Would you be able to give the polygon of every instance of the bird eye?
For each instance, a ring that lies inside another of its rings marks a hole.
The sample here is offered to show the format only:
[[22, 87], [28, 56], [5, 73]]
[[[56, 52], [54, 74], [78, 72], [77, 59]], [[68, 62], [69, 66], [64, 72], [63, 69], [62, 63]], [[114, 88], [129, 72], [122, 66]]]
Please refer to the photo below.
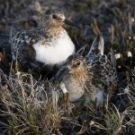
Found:
[[58, 17], [55, 15], [53, 15], [53, 18], [56, 19]]
[[80, 64], [80, 62], [78, 62], [77, 65], [78, 67]]

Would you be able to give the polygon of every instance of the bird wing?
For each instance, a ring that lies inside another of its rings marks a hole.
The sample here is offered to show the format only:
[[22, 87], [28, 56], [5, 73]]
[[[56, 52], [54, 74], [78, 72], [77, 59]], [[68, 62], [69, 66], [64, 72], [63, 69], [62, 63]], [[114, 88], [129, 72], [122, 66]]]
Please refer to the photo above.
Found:
[[44, 35], [43, 31], [44, 33], [43, 29], [39, 28], [29, 31], [17, 32], [14, 31], [16, 30], [12, 30], [10, 34], [10, 41], [11, 47], [12, 57], [14, 60], [18, 60], [22, 62], [23, 60], [23, 62], [29, 60], [27, 61], [35, 60], [36, 53], [32, 45], [40, 40], [44, 38], [45, 40], [43, 33]]
[[94, 40], [89, 51], [87, 55], [88, 59], [91, 55], [99, 55], [99, 54], [103, 55], [104, 53], [104, 40], [102, 35], [100, 33]]
[[103, 90], [107, 90], [111, 84], [112, 83], [116, 81], [116, 78], [114, 77], [115, 73], [113, 69], [113, 67], [110, 61], [106, 55], [97, 55], [99, 56], [95, 56], [91, 58], [92, 59], [88, 61], [88, 70], [91, 75], [89, 76], [92, 76], [91, 82], [92, 84], [93, 85], [98, 88]]
[[44, 32], [42, 28], [36, 28], [36, 29], [29, 31], [15, 32], [15, 30], [12, 30], [10, 33], [10, 40], [11, 46], [13, 46], [17, 44], [20, 45], [32, 45], [43, 38], [43, 36]]

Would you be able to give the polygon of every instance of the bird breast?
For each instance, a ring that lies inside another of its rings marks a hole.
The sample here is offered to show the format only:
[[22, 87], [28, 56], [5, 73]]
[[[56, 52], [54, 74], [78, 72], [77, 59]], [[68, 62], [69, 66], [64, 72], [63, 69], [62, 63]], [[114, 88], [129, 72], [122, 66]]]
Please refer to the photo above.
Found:
[[84, 94], [84, 88], [80, 86], [82, 85], [80, 84], [79, 83], [74, 81], [75, 82], [66, 82], [65, 84], [68, 91], [69, 96], [68, 97], [69, 102], [74, 102], [80, 99]]
[[65, 85], [67, 90], [68, 90], [68, 96], [69, 94], [68, 98], [69, 102], [73, 102], [78, 101], [84, 94], [85, 90], [84, 86], [85, 87], [86, 80], [85, 76], [76, 78], [76, 77], [72, 75], [73, 76], [69, 76], [65, 77], [63, 81]]
[[56, 64], [59, 65], [63, 64], [70, 55], [74, 54], [75, 50], [75, 47], [73, 43], [70, 38], [66, 32], [66, 31], [62, 33], [59, 33], [61, 34], [57, 36], [59, 37], [55, 37], [51, 39], [50, 40], [49, 42], [47, 38], [47, 43], [46, 40], [40, 41], [34, 44], [33, 47], [35, 49], [36, 53], [36, 57], [35, 59], [40, 62], [44, 63], [48, 65], [52, 65]]

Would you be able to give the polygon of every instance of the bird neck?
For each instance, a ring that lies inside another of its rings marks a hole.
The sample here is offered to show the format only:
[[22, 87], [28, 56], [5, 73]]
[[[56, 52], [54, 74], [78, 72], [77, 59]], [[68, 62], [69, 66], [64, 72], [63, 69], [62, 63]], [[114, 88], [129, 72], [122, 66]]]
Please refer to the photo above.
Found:
[[81, 69], [77, 71], [71, 73], [72, 78], [73, 78], [78, 81], [87, 81], [88, 77], [88, 72], [86, 68], [82, 68], [84, 69]]
[[52, 25], [50, 24], [48, 25], [44, 28], [45, 32], [46, 33], [50, 35], [59, 35], [64, 29], [62, 26], [58, 25], [54, 26], [56, 25]]

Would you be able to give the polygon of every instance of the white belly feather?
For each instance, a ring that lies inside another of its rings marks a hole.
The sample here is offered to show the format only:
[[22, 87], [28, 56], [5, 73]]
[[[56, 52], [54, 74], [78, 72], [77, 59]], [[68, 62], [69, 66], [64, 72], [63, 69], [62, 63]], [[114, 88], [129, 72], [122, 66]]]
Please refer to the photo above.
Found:
[[73, 43], [69, 37], [67, 36], [69, 35], [65, 35], [61, 36], [57, 41], [56, 39], [53, 44], [52, 42], [52, 47], [51, 45], [47, 45], [39, 44], [40, 42], [35, 43], [33, 46], [34, 50], [35, 48], [36, 54], [36, 60], [40, 62], [44, 63], [48, 65], [52, 65], [56, 64], [59, 65], [63, 64], [70, 55], [74, 54], [75, 50], [75, 47]]

